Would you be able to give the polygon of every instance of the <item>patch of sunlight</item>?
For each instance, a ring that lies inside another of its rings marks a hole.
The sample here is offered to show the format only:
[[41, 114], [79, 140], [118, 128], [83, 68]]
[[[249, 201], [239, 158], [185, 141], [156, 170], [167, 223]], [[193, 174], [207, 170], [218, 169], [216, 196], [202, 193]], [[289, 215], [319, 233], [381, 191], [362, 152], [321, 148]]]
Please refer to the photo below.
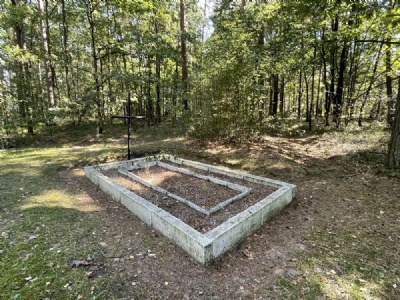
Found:
[[91, 198], [88, 195], [84, 194], [71, 195], [61, 190], [53, 190], [48, 190], [39, 195], [29, 197], [26, 202], [22, 207], [22, 209], [28, 209], [38, 207], [54, 207], [63, 208], [74, 209], [85, 212], [98, 211], [103, 209], [95, 204]]
[[233, 165], [239, 165], [243, 162], [242, 161], [241, 159], [227, 159], [224, 161], [228, 164]]
[[149, 170], [145, 169], [145, 174], [139, 176], [141, 177], [145, 180], [154, 185], [158, 186], [163, 183], [166, 179], [175, 177], [179, 177], [181, 176], [179, 173], [164, 171], [154, 174], [150, 174]]
[[217, 155], [220, 154], [226, 154], [224, 155], [235, 153], [237, 150], [233, 148], [223, 145], [213, 145], [212, 147], [205, 150], [205, 152], [206, 152]]
[[71, 172], [72, 175], [78, 177], [84, 177], [85, 175], [84, 170], [80, 168], [76, 169], [72, 169]]
[[168, 138], [161, 140], [164, 142], [174, 142], [183, 141], [186, 139], [183, 137], [176, 137], [172, 138]]
[[287, 169], [288, 167], [288, 165], [283, 162], [279, 161], [277, 162], [272, 164], [268, 166], [269, 169], [282, 170]]
[[373, 295], [377, 295], [380, 289], [380, 286], [372, 282], [368, 282], [362, 279], [355, 280], [354, 278], [350, 278], [334, 276], [329, 276], [329, 273], [326, 277], [322, 276], [321, 281], [322, 281], [321, 288], [325, 295], [332, 299], [372, 299], [380, 299]]

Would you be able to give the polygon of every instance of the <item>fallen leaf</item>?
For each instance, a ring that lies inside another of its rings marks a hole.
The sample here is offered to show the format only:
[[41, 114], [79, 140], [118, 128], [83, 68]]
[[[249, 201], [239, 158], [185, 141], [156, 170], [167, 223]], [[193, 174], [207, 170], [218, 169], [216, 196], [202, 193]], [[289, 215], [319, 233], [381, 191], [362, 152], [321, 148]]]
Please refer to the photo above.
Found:
[[72, 260], [70, 266], [71, 268], [75, 267], [88, 266], [92, 265], [92, 262], [85, 260]]
[[253, 252], [248, 249], [243, 250], [242, 252], [249, 260], [253, 260], [254, 259], [254, 255]]
[[365, 284], [366, 282], [367, 281], [363, 279], [359, 279], [360, 284]]
[[39, 235], [30, 235], [28, 239], [29, 241], [32, 240], [36, 239], [38, 236]]

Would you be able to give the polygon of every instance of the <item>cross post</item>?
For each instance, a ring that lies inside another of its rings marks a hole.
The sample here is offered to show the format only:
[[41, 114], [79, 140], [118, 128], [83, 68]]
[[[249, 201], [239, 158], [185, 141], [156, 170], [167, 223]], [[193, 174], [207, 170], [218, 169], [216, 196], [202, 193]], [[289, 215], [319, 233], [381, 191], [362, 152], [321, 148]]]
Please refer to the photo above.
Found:
[[128, 160], [130, 160], [130, 135], [131, 123], [131, 119], [141, 119], [145, 117], [143, 116], [132, 116], [131, 113], [131, 102], [130, 97], [128, 97], [127, 110], [127, 115], [125, 116], [119, 116], [115, 115], [111, 116], [111, 119], [117, 119], [115, 118], [122, 119], [127, 119], [128, 121], [128, 127], [127, 131], [128, 137]]

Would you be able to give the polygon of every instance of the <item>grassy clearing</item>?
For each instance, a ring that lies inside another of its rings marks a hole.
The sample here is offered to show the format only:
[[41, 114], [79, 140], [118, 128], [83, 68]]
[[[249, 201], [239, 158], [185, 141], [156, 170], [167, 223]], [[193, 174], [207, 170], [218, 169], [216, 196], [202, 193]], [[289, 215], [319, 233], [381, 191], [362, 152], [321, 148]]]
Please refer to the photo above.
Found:
[[79, 192], [69, 189], [59, 181], [59, 170], [75, 165], [77, 161], [84, 161], [82, 153], [71, 154], [72, 149], [67, 147], [58, 148], [40, 149], [31, 148], [14, 151], [4, 151], [0, 153], [1, 166], [0, 173], [1, 188], [0, 215], [1, 234], [0, 243], [0, 294], [2, 299], [76, 299], [80, 295], [89, 298], [90, 284], [81, 271], [69, 268], [69, 261], [76, 257], [85, 257], [89, 254], [96, 253], [96, 249], [89, 243], [80, 243], [90, 237], [91, 223], [85, 222], [84, 214], [90, 207], [80, 204], [77, 200]]
[[[175, 247], [113, 204], [99, 202], [91, 184], [81, 184], [85, 181], [81, 170], [84, 165], [124, 159], [126, 154], [125, 126], [114, 124], [100, 137], [94, 136], [94, 126], [79, 128], [62, 128], [17, 142], [18, 148], [0, 151], [0, 299], [67, 299], [176, 298], [263, 299], [399, 299], [400, 295], [400, 218], [400, 185], [398, 172], [385, 171], [384, 163], [388, 133], [375, 123], [361, 131], [356, 126], [337, 132], [328, 132], [288, 138], [277, 136], [264, 136], [262, 142], [243, 143], [236, 146], [190, 140], [180, 128], [165, 127], [139, 130], [133, 136], [133, 154], [139, 156], [161, 152], [165, 152], [240, 169], [259, 175], [276, 178], [297, 184], [300, 191], [293, 204], [272, 222], [260, 229], [256, 235], [221, 259], [216, 265], [206, 268], [197, 265]], [[284, 258], [272, 260], [265, 254], [272, 249], [280, 249]], [[85, 261], [92, 265], [71, 267], [73, 260]], [[242, 248], [252, 251], [251, 259], [242, 254]], [[147, 256], [149, 249], [157, 254], [157, 260]], [[90, 275], [94, 268], [100, 268], [93, 279]], [[296, 244], [302, 244], [305, 250], [298, 251]], [[286, 272], [289, 267], [297, 272]]]

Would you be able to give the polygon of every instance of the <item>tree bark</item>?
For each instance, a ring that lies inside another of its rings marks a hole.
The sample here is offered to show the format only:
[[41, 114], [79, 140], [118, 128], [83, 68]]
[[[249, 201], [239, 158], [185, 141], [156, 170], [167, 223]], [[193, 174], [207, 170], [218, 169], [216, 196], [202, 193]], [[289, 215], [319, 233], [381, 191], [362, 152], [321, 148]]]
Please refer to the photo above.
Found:
[[279, 86], [279, 76], [278, 74], [274, 74], [272, 75], [273, 85], [273, 93], [272, 110], [272, 114], [273, 116], [277, 116], [278, 106]]
[[98, 60], [99, 60], [96, 47], [95, 32], [95, 27], [93, 15], [94, 10], [92, 0], [86, 0], [86, 12], [89, 25], [90, 33], [91, 47], [92, 59], [93, 73], [93, 77], [95, 84], [95, 90], [96, 92], [94, 102], [96, 103], [97, 111], [97, 134], [103, 134], [103, 117], [101, 101], [100, 97], [100, 82], [98, 68]]
[[71, 99], [71, 90], [69, 78], [69, 67], [70, 61], [68, 45], [68, 24], [66, 18], [67, 13], [66, 10], [65, 1], [67, 0], [61, 0], [62, 8], [62, 33], [63, 45], [62, 43], [63, 48], [64, 68], [65, 76], [65, 80], [67, 95], [68, 99]]
[[347, 62], [347, 58], [348, 54], [349, 46], [348, 42], [345, 41], [341, 53], [339, 65], [338, 79], [337, 83], [336, 92], [334, 95], [333, 100], [333, 117], [336, 124], [336, 127], [339, 127], [340, 123], [340, 119], [342, 111], [342, 103], [344, 87], [344, 78]]
[[156, 64], [155, 68], [157, 80], [156, 85], [156, 123], [159, 124], [161, 123], [161, 69], [160, 54], [156, 54]]
[[394, 116], [394, 120], [392, 126], [391, 138], [390, 139], [388, 154], [388, 167], [394, 169], [400, 169], [400, 79], [399, 77], [398, 84], [398, 89], [396, 105]]
[[39, 14], [41, 18], [40, 22], [41, 32], [41, 36], [44, 53], [44, 58], [45, 74], [47, 90], [47, 98], [49, 107], [55, 107], [54, 86], [53, 77], [51, 73], [50, 51], [49, 50], [48, 35], [46, 23], [45, 17], [46, 19], [45, 8], [44, 10], [43, 0], [37, 0], [37, 6]]
[[180, 0], [180, 19], [181, 41], [181, 49], [182, 71], [182, 96], [183, 94], [182, 100], [184, 112], [189, 110], [188, 95], [188, 77], [187, 56], [186, 41], [185, 18], [185, 2], [184, 0]]
[[297, 112], [297, 117], [300, 118], [301, 116], [301, 105], [302, 91], [303, 93], [302, 88], [302, 72], [300, 69], [299, 82], [298, 91], [298, 95]]
[[394, 112], [394, 108], [393, 93], [392, 79], [391, 72], [392, 71], [391, 64], [391, 52], [389, 47], [386, 51], [385, 63], [386, 71], [386, 86], [387, 106], [387, 123], [391, 126], [393, 123]]
[[[29, 134], [33, 135], [34, 131], [30, 115], [28, 103], [30, 89], [27, 84], [28, 80], [29, 67], [26, 62], [16, 61], [16, 68], [18, 71], [16, 78], [17, 95], [18, 101], [19, 114], [22, 120], [27, 122], [27, 130]], [[13, 27], [13, 40], [15, 44], [20, 49], [24, 51], [26, 50], [25, 31], [24, 25], [22, 20], [15, 20]], [[21, 5], [19, 0], [11, 0], [11, 4], [16, 8]]]
[[284, 109], [284, 105], [285, 99], [284, 100], [285, 88], [285, 82], [284, 77], [281, 77], [279, 93], [279, 109], [281, 117], [282, 118], [284, 117], [284, 113], [285, 113]]

